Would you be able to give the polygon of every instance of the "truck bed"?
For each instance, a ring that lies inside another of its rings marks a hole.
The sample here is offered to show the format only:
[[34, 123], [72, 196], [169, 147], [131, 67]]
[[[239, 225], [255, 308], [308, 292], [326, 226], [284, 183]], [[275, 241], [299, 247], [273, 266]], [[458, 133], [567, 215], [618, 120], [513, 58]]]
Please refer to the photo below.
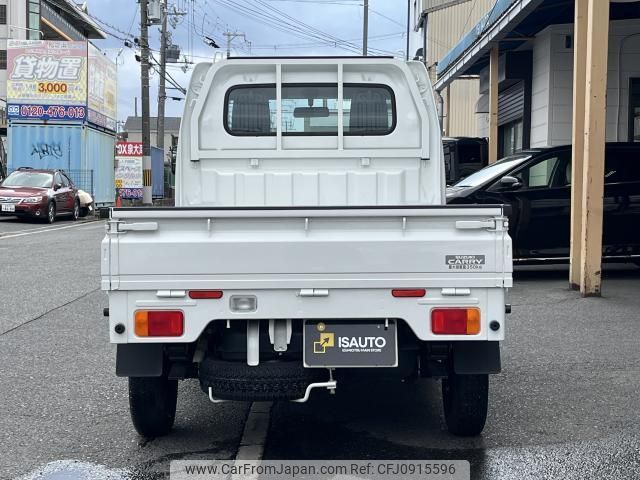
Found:
[[223, 284], [259, 284], [267, 280], [283, 286], [300, 286], [300, 282], [336, 286], [344, 285], [349, 279], [363, 280], [369, 284], [379, 279], [392, 280], [408, 279], [425, 281], [432, 277], [453, 286], [463, 279], [472, 279], [477, 286], [511, 286], [510, 241], [503, 226], [503, 207], [489, 206], [437, 207], [312, 208], [120, 208], [112, 211], [112, 226], [103, 244], [102, 289], [146, 289], [152, 284], [165, 288], [197, 286], [207, 279]]
[[[107, 234], [102, 244], [102, 289], [110, 293], [111, 323], [124, 322], [131, 327], [134, 310], [141, 307], [160, 308], [169, 306], [183, 309], [190, 323], [185, 336], [171, 341], [194, 342], [210, 321], [261, 318], [402, 318], [422, 340], [434, 339], [426, 321], [429, 307], [453, 305], [472, 305], [481, 307], [484, 326], [491, 319], [504, 319], [504, 288], [512, 286], [511, 243], [502, 206], [435, 207], [315, 208], [117, 208], [112, 210]], [[203, 303], [188, 299], [187, 290], [223, 289], [226, 298], [238, 293], [258, 295], [259, 310], [251, 313], [231, 312], [227, 301]], [[426, 288], [426, 298], [397, 300], [391, 297], [391, 289]], [[136, 338], [129, 327], [126, 335], [111, 334], [112, 342], [158, 342], [153, 338]], [[493, 332], [483, 327], [481, 334], [464, 340], [502, 340], [505, 331]], [[312, 293], [320, 290], [322, 299]]]

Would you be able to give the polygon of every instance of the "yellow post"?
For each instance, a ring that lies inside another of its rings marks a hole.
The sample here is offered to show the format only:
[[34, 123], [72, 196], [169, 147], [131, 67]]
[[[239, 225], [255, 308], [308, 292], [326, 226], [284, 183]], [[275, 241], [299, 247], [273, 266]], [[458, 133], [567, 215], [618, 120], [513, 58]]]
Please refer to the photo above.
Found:
[[583, 162], [585, 127], [585, 117], [586, 61], [588, 10], [588, 0], [575, 0], [574, 42], [574, 69], [573, 92], [573, 127], [572, 140], [573, 150], [572, 159], [571, 214], [570, 259], [570, 286], [575, 289], [579, 289], [581, 280], [581, 258], [582, 208], [583, 186]]
[[588, 0], [587, 46], [586, 51], [586, 91], [583, 184], [582, 209], [580, 291], [583, 296], [599, 296], [601, 291], [602, 241], [605, 149], [606, 133], [606, 96], [608, 63], [609, 20], [609, 2], [600, 0]]
[[490, 53], [489, 90], [489, 158], [489, 163], [492, 164], [498, 160], [498, 99], [499, 91], [498, 87], [499, 67], [499, 50], [497, 46], [493, 46]]

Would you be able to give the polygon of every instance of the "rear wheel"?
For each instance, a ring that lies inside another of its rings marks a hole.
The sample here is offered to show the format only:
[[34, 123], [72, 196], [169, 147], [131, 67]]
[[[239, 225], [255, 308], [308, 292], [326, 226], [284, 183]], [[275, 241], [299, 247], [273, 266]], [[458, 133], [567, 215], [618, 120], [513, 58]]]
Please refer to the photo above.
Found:
[[148, 439], [168, 434], [172, 429], [175, 419], [177, 400], [177, 380], [169, 380], [165, 377], [129, 377], [129, 399], [132, 422], [137, 432]]
[[74, 205], [72, 213], [72, 218], [74, 221], [78, 220], [78, 219], [80, 215], [80, 205], [79, 200], [76, 199], [74, 203]]
[[480, 434], [485, 426], [488, 407], [488, 375], [462, 375], [452, 374], [442, 381], [442, 389], [445, 418], [449, 432], [458, 436], [475, 436]]

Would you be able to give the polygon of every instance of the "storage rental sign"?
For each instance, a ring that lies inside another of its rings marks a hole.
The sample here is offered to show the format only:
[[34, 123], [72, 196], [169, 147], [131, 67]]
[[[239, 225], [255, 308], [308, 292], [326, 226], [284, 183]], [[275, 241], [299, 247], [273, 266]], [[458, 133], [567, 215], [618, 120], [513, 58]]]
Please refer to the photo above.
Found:
[[8, 40], [7, 65], [7, 115], [10, 120], [29, 120], [90, 122], [115, 131], [116, 75], [115, 66], [94, 47], [87, 42], [76, 41]]
[[143, 197], [143, 174], [142, 155], [143, 151], [141, 142], [116, 142], [116, 156], [115, 185], [120, 197], [124, 199], [139, 199]]

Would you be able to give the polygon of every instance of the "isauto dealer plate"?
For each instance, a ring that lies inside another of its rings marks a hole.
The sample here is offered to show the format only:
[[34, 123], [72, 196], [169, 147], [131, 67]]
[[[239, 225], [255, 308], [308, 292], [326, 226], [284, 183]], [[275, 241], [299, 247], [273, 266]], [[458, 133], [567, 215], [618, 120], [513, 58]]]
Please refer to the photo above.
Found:
[[304, 363], [306, 367], [396, 367], [398, 362], [397, 353], [397, 326], [395, 321], [357, 320], [329, 320], [323, 321], [314, 320], [304, 322]]

